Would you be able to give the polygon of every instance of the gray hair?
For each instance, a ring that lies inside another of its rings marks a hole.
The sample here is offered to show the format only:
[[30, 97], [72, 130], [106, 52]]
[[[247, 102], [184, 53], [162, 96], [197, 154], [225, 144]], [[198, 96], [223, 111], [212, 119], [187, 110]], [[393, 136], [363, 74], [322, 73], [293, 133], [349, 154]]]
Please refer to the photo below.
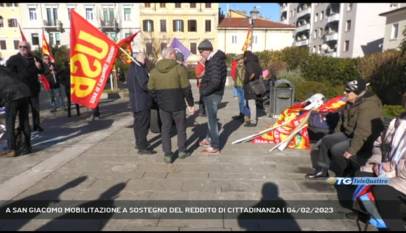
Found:
[[161, 53], [162, 58], [167, 59], [168, 59], [170, 55], [176, 52], [177, 51], [173, 48], [171, 48], [167, 47], [169, 48], [164, 48]]

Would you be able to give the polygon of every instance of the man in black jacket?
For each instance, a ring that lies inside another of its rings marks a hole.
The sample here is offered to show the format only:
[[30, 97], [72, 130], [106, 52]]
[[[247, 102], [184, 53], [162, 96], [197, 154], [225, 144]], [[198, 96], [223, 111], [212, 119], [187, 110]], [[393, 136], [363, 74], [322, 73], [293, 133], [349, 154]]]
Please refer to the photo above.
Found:
[[136, 62], [131, 63], [127, 74], [128, 80], [128, 87], [130, 94], [130, 100], [134, 118], [134, 124], [133, 124], [135, 139], [135, 144], [139, 154], [155, 154], [156, 152], [148, 148], [147, 138], [150, 122], [150, 111], [152, 104], [152, 98], [148, 90], [148, 83], [149, 77], [148, 72], [145, 65], [145, 54], [142, 52], [137, 52], [136, 55]]
[[[12, 77], [13, 74], [5, 68], [0, 66], [0, 106], [6, 106], [6, 131], [7, 135], [8, 147], [9, 151], [4, 152], [0, 154], [0, 156], [9, 157], [14, 157], [18, 154], [24, 154], [31, 153], [31, 135], [29, 123], [29, 105], [31, 93], [29, 88], [22, 82]], [[19, 118], [19, 130], [22, 130], [24, 137], [24, 144], [23, 148], [17, 148], [16, 141], [15, 125], [16, 121], [17, 113]]]
[[[65, 94], [67, 99], [67, 105], [68, 117], [71, 117], [71, 97], [70, 90], [71, 86], [70, 75], [70, 64], [69, 62], [65, 62], [64, 67], [61, 71], [60, 69], [58, 76], [59, 75], [61, 82], [61, 83], [64, 87]], [[80, 116], [80, 107], [77, 103], [76, 105], [75, 103], [77, 116]]]
[[227, 73], [226, 60], [225, 53], [219, 50], [213, 51], [213, 46], [209, 40], [205, 39], [199, 44], [198, 48], [201, 55], [206, 61], [205, 64], [205, 73], [202, 78], [200, 86], [200, 95], [203, 96], [203, 100], [205, 105], [208, 118], [208, 133], [207, 138], [200, 142], [200, 146], [207, 147], [202, 151], [208, 154], [218, 155], [220, 152], [220, 140], [217, 116], [218, 106], [221, 102], [223, 96]]
[[38, 79], [38, 74], [43, 73], [43, 66], [42, 62], [40, 58], [34, 56], [31, 51], [31, 47], [29, 43], [24, 41], [20, 41], [19, 46], [19, 53], [15, 55], [10, 57], [6, 64], [7, 67], [15, 76], [17, 78], [29, 87], [31, 92], [30, 104], [32, 112], [33, 124], [33, 131], [44, 131], [40, 125], [40, 110], [39, 103], [40, 83]]

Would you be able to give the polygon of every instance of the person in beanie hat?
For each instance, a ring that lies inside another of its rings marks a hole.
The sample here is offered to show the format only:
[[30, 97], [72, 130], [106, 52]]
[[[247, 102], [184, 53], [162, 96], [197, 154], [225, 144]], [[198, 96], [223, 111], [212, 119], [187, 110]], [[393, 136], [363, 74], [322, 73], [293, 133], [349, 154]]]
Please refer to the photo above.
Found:
[[218, 106], [221, 102], [223, 96], [227, 73], [226, 56], [221, 50], [217, 50], [213, 51], [213, 46], [209, 40], [205, 39], [198, 45], [198, 49], [205, 62], [205, 72], [201, 80], [199, 91], [201, 96], [202, 96], [208, 118], [208, 134], [205, 139], [200, 142], [199, 145], [206, 148], [202, 152], [206, 153], [209, 155], [218, 155], [220, 152], [220, 140], [217, 116]]
[[179, 64], [183, 65], [184, 61], [184, 55], [180, 52], [176, 52], [176, 60]]
[[337, 126], [334, 134], [327, 135], [321, 139], [318, 149], [311, 157], [314, 172], [307, 174], [306, 177], [310, 179], [323, 178], [328, 177], [328, 171], [330, 168], [335, 172], [337, 177], [352, 175], [360, 167], [364, 165], [372, 154], [373, 145], [374, 141], [378, 138], [383, 130], [383, 119], [382, 104], [380, 100], [372, 91], [368, 89], [368, 83], [361, 79], [347, 82], [344, 93], [348, 102], [340, 114], [340, 121]]

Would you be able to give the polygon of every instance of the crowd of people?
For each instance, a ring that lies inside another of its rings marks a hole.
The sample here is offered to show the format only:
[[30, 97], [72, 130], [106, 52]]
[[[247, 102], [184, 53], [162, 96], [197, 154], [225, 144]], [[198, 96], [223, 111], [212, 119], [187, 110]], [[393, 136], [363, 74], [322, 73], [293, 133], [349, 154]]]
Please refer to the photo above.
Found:
[[[345, 90], [347, 103], [340, 113], [340, 119], [335, 132], [326, 135], [314, 146], [311, 156], [313, 171], [306, 175], [306, 179], [320, 179], [329, 177], [330, 169], [338, 177], [371, 176], [387, 177], [391, 180], [389, 186], [377, 186], [373, 188], [378, 210], [389, 229], [404, 230], [404, 223], [401, 219], [400, 208], [406, 199], [406, 112], [391, 121], [385, 129], [382, 103], [369, 87], [366, 81], [359, 79], [347, 83]], [[151, 109], [156, 105], [162, 124], [160, 130], [165, 163], [173, 163], [175, 158], [171, 141], [171, 131], [174, 123], [177, 134], [178, 158], [185, 159], [192, 154], [186, 149], [186, 119], [187, 111], [191, 114], [196, 114], [194, 99], [183, 54], [172, 48], [164, 48], [161, 57], [150, 71], [146, 66], [146, 55], [144, 51], [136, 51], [127, 74], [127, 81], [134, 124], [135, 146], [139, 154], [148, 155], [158, 153], [152, 149], [147, 140], [151, 122]], [[13, 157], [22, 154], [31, 153], [31, 131], [44, 131], [40, 124], [39, 95], [41, 89], [38, 76], [43, 74], [50, 85], [49, 95], [53, 113], [59, 108], [66, 108], [71, 117], [69, 62], [65, 64], [65, 69], [58, 71], [47, 55], [41, 59], [33, 55], [29, 43], [22, 41], [19, 44], [19, 52], [8, 60], [6, 66], [0, 68], [0, 106], [6, 106], [6, 127], [8, 151], [2, 152], [0, 156]], [[195, 69], [199, 92], [199, 115], [207, 117], [207, 135], [198, 144], [203, 148], [202, 153], [209, 155], [221, 155], [218, 115], [219, 106], [223, 98], [227, 74], [226, 55], [222, 50], [214, 50], [210, 41], [206, 39], [199, 43], [198, 48], [201, 58]], [[255, 54], [250, 51], [246, 51], [231, 61], [231, 75], [234, 81], [234, 91], [238, 101], [239, 111], [233, 119], [245, 122], [244, 127], [255, 127], [258, 123], [258, 103], [262, 98], [268, 85], [263, 83], [270, 78], [268, 73], [264, 73]], [[95, 118], [100, 117], [99, 106], [92, 112]], [[17, 147], [17, 135], [22, 135], [21, 140], [21, 148]], [[29, 121], [30, 108], [32, 113], [32, 130]], [[406, 92], [401, 103], [406, 108]], [[76, 105], [77, 115], [80, 115], [80, 107]], [[15, 128], [18, 115], [19, 127]]]

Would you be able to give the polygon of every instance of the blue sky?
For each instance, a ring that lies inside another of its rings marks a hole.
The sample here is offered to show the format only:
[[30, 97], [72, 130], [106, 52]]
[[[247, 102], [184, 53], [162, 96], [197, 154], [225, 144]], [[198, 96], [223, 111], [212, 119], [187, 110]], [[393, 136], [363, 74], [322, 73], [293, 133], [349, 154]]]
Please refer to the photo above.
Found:
[[227, 4], [229, 7], [229, 9], [238, 10], [244, 10], [248, 13], [252, 10], [254, 6], [257, 6], [257, 8], [260, 12], [262, 16], [267, 18], [273, 21], [279, 21], [280, 17], [279, 13], [280, 9], [279, 4], [275, 3], [220, 3], [221, 10], [226, 14], [227, 10]]

